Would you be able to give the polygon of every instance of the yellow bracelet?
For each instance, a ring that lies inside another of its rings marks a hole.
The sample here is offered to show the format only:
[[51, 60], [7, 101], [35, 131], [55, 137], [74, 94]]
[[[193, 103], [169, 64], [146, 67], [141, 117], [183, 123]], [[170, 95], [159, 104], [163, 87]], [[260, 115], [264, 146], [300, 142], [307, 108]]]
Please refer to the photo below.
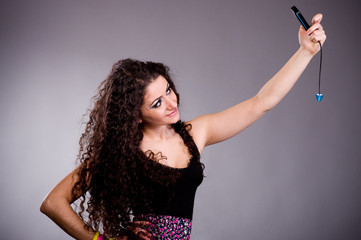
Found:
[[[96, 232], [93, 238], [93, 240], [97, 240], [100, 235], [100, 233], [98, 232]], [[115, 240], [113, 238], [109, 238], [108, 240]]]
[[93, 238], [93, 240], [97, 240], [100, 233], [98, 232], [96, 232]]

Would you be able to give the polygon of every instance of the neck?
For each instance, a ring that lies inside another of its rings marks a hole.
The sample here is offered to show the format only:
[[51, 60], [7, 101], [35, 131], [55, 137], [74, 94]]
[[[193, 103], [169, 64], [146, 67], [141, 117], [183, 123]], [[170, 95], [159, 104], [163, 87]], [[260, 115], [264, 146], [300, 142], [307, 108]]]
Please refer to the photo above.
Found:
[[170, 125], [164, 125], [162, 126], [143, 126], [143, 131], [142, 129], [143, 135], [143, 139], [146, 139], [155, 141], [159, 141], [168, 139], [170, 137], [174, 136], [175, 132], [172, 126]]

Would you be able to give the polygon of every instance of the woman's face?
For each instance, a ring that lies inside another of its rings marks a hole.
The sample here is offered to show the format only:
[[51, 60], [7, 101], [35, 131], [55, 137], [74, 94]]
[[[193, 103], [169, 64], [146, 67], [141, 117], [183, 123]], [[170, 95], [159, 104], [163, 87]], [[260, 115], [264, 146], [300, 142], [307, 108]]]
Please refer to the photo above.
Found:
[[160, 75], [154, 81], [150, 83], [146, 89], [144, 97], [143, 105], [141, 107], [141, 113], [143, 126], [153, 126], [167, 125], [175, 123], [179, 120], [180, 117], [177, 106], [177, 98], [174, 92], [170, 87], [167, 81], [164, 77]]

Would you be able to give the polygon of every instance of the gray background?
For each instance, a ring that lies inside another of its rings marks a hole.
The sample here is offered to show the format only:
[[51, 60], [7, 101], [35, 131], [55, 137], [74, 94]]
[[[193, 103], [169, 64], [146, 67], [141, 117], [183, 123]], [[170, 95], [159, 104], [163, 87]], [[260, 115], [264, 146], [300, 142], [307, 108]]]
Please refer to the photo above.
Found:
[[164, 62], [170, 66], [181, 95], [182, 120], [189, 120], [201, 114], [220, 111], [252, 96], [286, 61], [298, 48], [297, 32], [299, 25], [289, 8], [295, 4], [309, 21], [318, 11], [324, 14], [324, 25], [328, 38], [324, 48], [323, 82], [322, 87], [325, 97], [321, 103], [317, 103], [314, 96], [317, 90], [319, 55], [314, 58], [292, 91], [278, 106], [241, 134], [232, 139], [206, 149], [201, 157], [206, 166], [206, 177], [196, 196], [192, 239], [243, 239], [247, 240], [314, 239], [361, 239], [361, 128], [360, 73], [361, 65], [360, 2], [355, 0], [288, 1], [284, 0], [204, 1], [185, 0], [127, 1], [14, 0], [2, 1], [0, 11], [0, 73], [1, 79], [0, 100], [0, 149], [1, 153], [0, 184], [1, 189], [0, 229], [1, 239], [69, 239], [67, 235], [39, 211], [40, 203], [49, 190], [70, 171], [74, 168], [81, 128], [81, 121], [99, 84], [109, 72], [112, 64], [119, 59], [128, 57]]

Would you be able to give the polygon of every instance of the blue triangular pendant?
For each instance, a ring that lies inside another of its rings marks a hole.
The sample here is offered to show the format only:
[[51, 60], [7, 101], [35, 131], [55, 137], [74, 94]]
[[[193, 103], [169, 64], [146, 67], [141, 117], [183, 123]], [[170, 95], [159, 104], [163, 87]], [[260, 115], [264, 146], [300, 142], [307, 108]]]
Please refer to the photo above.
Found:
[[319, 93], [315, 95], [318, 102], [322, 102], [320, 101], [322, 100], [324, 95], [320, 93]]

